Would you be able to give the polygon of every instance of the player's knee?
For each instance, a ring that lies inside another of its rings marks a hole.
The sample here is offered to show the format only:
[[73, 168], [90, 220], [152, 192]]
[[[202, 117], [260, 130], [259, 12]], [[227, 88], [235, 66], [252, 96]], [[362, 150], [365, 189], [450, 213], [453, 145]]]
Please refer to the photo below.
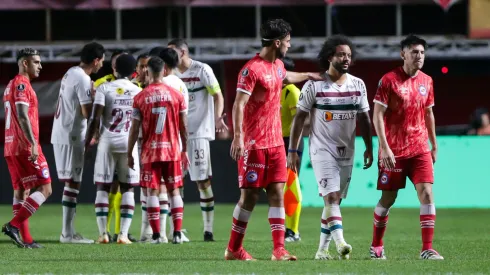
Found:
[[197, 182], [199, 189], [204, 189], [208, 188], [211, 184], [211, 181], [208, 179], [203, 180], [197, 181]]
[[65, 183], [65, 187], [66, 186], [73, 189], [79, 190], [80, 188], [80, 183], [78, 182], [73, 181], [69, 181]]
[[52, 189], [51, 184], [43, 184], [45, 185], [41, 185], [38, 189], [38, 191], [42, 193], [46, 199], [52, 194]]
[[239, 205], [244, 209], [250, 211], [252, 211], [259, 198], [259, 192], [255, 192], [258, 190], [250, 189], [245, 189], [247, 190], [242, 190], [241, 199], [240, 197]]
[[325, 203], [330, 204], [340, 204], [340, 192], [336, 191], [338, 192], [332, 192], [326, 195], [324, 198]]
[[418, 196], [421, 203], [424, 204], [429, 204], [433, 203], [433, 197], [432, 188], [429, 187], [431, 186], [422, 186], [421, 188], [417, 188], [418, 192]]
[[167, 189], [168, 191], [168, 195], [169, 193], [171, 197], [177, 196], [181, 196], [179, 188], [175, 188], [173, 189]]
[[385, 208], [389, 208], [395, 203], [397, 196], [397, 191], [383, 191], [382, 196], [379, 202]]
[[121, 183], [120, 185], [120, 189], [121, 193], [131, 192], [135, 191], [134, 190], [133, 186], [127, 183]]

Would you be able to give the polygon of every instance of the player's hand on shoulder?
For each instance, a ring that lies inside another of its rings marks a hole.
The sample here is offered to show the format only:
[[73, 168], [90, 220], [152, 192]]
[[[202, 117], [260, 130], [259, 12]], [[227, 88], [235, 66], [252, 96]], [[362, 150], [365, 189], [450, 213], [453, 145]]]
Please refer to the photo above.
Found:
[[308, 72], [308, 78], [309, 80], [318, 81], [322, 81], [326, 79], [326, 75], [325, 72], [315, 73], [310, 72], [309, 74]]
[[371, 167], [373, 162], [373, 154], [372, 150], [366, 150], [364, 153], [364, 165], [363, 169], [367, 169]]
[[236, 162], [242, 155], [243, 157], [244, 149], [244, 144], [243, 137], [235, 137], [232, 142], [231, 148], [230, 151], [230, 155]]

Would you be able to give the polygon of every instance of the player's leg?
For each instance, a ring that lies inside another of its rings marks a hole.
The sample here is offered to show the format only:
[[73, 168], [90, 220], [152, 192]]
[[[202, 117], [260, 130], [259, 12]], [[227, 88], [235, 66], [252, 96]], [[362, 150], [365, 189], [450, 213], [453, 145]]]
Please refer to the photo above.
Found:
[[160, 232], [160, 214], [159, 191], [160, 181], [162, 173], [162, 168], [161, 170], [162, 163], [158, 162], [159, 163], [148, 163], [144, 164], [141, 173], [141, 185], [147, 189], [147, 209], [148, 221], [151, 227], [152, 231], [152, 238], [151, 243], [157, 244], [161, 243]]
[[266, 154], [266, 163], [265, 167], [266, 177], [266, 186], [265, 184], [269, 206], [268, 220], [269, 220], [273, 242], [273, 251], [271, 259], [277, 261], [295, 261], [297, 258], [289, 253], [284, 247], [285, 235], [285, 227], [284, 190], [284, 185], [286, 181], [287, 170], [286, 165], [286, 155], [284, 149], [280, 146], [265, 150]]
[[122, 194], [120, 188], [120, 183], [118, 175], [116, 171], [116, 175], [112, 184], [109, 196], [109, 201], [110, 209], [108, 219], [108, 227], [110, 233], [110, 226], [112, 217], [114, 217], [114, 234], [112, 237], [112, 241], [116, 242], [118, 236], [120, 232], [121, 216], [121, 212]]
[[436, 212], [432, 189], [432, 185], [434, 181], [434, 171], [432, 159], [430, 153], [425, 153], [409, 160], [409, 177], [415, 186], [420, 203], [420, 222], [422, 241], [422, 247], [420, 255], [420, 259], [441, 260], [445, 259], [432, 247], [436, 216]]
[[204, 241], [214, 241], [213, 233], [214, 213], [214, 197], [211, 185], [211, 179], [212, 173], [211, 168], [210, 145], [208, 139], [194, 139], [189, 142], [188, 156], [189, 154], [191, 164], [190, 167], [190, 174], [191, 180], [197, 182], [200, 195], [200, 204], [202, 213], [204, 228]]
[[15, 216], [9, 223], [3, 225], [2, 232], [11, 238], [18, 247], [31, 247], [30, 244], [25, 244], [21, 239], [19, 232], [22, 225], [27, 219], [33, 215], [52, 193], [51, 184], [51, 180], [46, 160], [40, 149], [38, 159], [35, 163], [28, 161], [25, 156], [16, 156], [11, 159], [20, 177], [19, 179], [31, 179], [27, 181], [19, 182], [24, 190], [35, 190], [32, 194], [27, 197]]
[[116, 167], [115, 166], [115, 159], [113, 153], [109, 150], [105, 143], [99, 143], [94, 166], [94, 184], [96, 184], [97, 190], [95, 202], [95, 211], [97, 224], [99, 231], [99, 236], [96, 243], [102, 244], [106, 244], [111, 241], [111, 237], [109, 234], [109, 229], [108, 216], [110, 211], [109, 196], [110, 190], [115, 174]]
[[[252, 256], [243, 248], [243, 241], [248, 223], [253, 210], [259, 198], [259, 195], [265, 185], [267, 179], [265, 170], [266, 160], [265, 150], [246, 150], [243, 157], [238, 160], [238, 178], [240, 190], [240, 199], [234, 209], [233, 214], [231, 233], [227, 249], [226, 248], [224, 256], [225, 260], [246, 260], [244, 261], [254, 260]], [[246, 165], [251, 163], [256, 164], [257, 168]]]
[[133, 217], [135, 204], [134, 193], [134, 187], [139, 185], [139, 177], [140, 173], [139, 166], [139, 159], [137, 155], [137, 151], [136, 148], [133, 152], [134, 164], [134, 170], [128, 167], [127, 158], [127, 153], [117, 153], [118, 164], [117, 167], [121, 179], [126, 179], [124, 183], [120, 181], [120, 189], [122, 196], [121, 201], [120, 212], [121, 210], [120, 230], [118, 236], [117, 243], [122, 244], [130, 244], [136, 240], [131, 240], [129, 232]]
[[[160, 200], [160, 234], [163, 242], [167, 244], [168, 240], [166, 231], [167, 223], [167, 216], [168, 218], [170, 212], [169, 209], [169, 199], [167, 189], [165, 184], [163, 180], [160, 185], [159, 202]], [[169, 224], [171, 224], [172, 232], [173, 235], [173, 222]]]
[[142, 221], [141, 226], [140, 241], [143, 242], [149, 241], [151, 239], [152, 231], [148, 221], [147, 208], [147, 188], [145, 188], [141, 186], [140, 191], [140, 196], [142, 215]]
[[378, 161], [378, 168], [379, 172], [377, 184], [377, 189], [382, 191], [381, 197], [374, 210], [373, 234], [372, 243], [370, 249], [370, 255], [371, 259], [386, 259], [384, 248], [383, 238], [387, 227], [389, 210], [395, 202], [399, 189], [405, 188], [406, 182], [406, 177], [407, 173], [405, 167], [406, 160], [397, 159], [396, 161], [395, 168], [388, 170], [380, 166]]
[[162, 173], [166, 188], [170, 197], [171, 217], [172, 217], [173, 229], [172, 244], [182, 244], [182, 232], [181, 234], [183, 220], [184, 210], [184, 203], [181, 196], [180, 189], [183, 185], [182, 169], [180, 161], [174, 161], [170, 162], [165, 162], [162, 167]]

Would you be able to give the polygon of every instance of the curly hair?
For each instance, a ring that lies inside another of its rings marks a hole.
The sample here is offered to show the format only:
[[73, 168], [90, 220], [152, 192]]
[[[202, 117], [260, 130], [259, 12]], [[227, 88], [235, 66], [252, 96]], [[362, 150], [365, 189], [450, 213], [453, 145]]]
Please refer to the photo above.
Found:
[[356, 54], [355, 50], [354, 45], [350, 39], [343, 35], [334, 35], [327, 39], [324, 43], [318, 55], [318, 61], [321, 68], [325, 70], [328, 70], [330, 63], [329, 59], [335, 55], [337, 46], [342, 45], [348, 45], [351, 50], [352, 60], [355, 60]]

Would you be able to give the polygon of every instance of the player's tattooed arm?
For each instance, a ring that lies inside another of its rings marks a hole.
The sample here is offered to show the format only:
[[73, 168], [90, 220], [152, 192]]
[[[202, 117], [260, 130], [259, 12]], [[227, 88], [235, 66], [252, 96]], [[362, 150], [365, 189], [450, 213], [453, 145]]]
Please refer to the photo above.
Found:
[[36, 160], [38, 155], [37, 144], [32, 129], [31, 123], [28, 115], [29, 107], [28, 105], [22, 104], [16, 104], [17, 114], [18, 121], [23, 133], [31, 145], [31, 155], [30, 159], [31, 161], [35, 161]]
[[435, 120], [432, 108], [426, 108], [425, 117], [425, 122], [430, 142], [432, 147], [431, 152], [433, 160], [433, 162], [435, 162], [437, 158], [437, 144], [436, 137], [435, 124]]
[[300, 155], [302, 152], [297, 151], [302, 134], [303, 129], [305, 122], [309, 115], [309, 112], [304, 111], [297, 107], [296, 114], [293, 120], [291, 128], [289, 146], [287, 158], [287, 166], [296, 173], [297, 173], [299, 165]]
[[244, 146], [242, 126], [243, 122], [244, 113], [244, 109], [250, 97], [250, 95], [246, 93], [242, 92], [238, 92], [236, 96], [232, 111], [233, 127], [234, 135], [231, 147], [230, 154], [233, 159], [237, 161], [244, 153]]
[[360, 130], [363, 140], [365, 144], [366, 150], [364, 154], [364, 169], [370, 168], [373, 162], [373, 149], [372, 140], [371, 121], [369, 116], [369, 112], [363, 112], [358, 114], [358, 119]]
[[92, 139], [96, 134], [96, 133], [99, 129], [100, 122], [100, 118], [102, 115], [104, 109], [104, 105], [95, 104], [95, 105], [92, 111], [92, 114], [89, 119], [88, 124], [88, 129], [86, 133], [85, 141], [85, 145], [86, 151], [89, 146]]

